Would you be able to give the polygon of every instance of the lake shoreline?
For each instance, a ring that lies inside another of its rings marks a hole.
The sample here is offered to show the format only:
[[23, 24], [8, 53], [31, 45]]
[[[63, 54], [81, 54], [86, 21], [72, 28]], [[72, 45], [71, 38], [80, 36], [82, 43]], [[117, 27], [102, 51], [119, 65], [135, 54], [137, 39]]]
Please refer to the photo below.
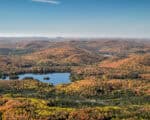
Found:
[[[64, 72], [56, 72], [58, 73], [54, 72], [56, 73], [42, 73], [44, 74], [38, 73], [26, 73], [18, 74], [16, 75], [16, 79], [15, 79], [15, 75], [14, 78], [14, 80], [18, 80], [22, 80], [31, 78], [37, 80], [38, 80], [44, 83], [48, 83], [56, 85], [59, 84], [66, 84], [71, 82], [70, 78], [71, 74], [72, 73], [67, 72], [63, 73]], [[5, 76], [5, 79], [0, 79], [3, 80], [11, 80], [10, 76]]]

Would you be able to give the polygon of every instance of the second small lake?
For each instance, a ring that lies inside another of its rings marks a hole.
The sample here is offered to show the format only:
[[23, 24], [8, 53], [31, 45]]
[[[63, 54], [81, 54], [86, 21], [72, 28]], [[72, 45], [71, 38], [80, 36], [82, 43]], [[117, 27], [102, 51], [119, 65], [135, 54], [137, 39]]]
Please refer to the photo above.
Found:
[[[42, 82], [46, 83], [50, 83], [54, 85], [63, 84], [71, 83], [70, 82], [70, 73], [54, 73], [40, 74], [27, 73], [25, 74], [19, 74], [18, 76], [19, 78], [17, 79], [22, 80], [26, 78], [31, 78], [36, 79]], [[3, 80], [9, 80], [9, 77], [5, 77], [7, 78]]]

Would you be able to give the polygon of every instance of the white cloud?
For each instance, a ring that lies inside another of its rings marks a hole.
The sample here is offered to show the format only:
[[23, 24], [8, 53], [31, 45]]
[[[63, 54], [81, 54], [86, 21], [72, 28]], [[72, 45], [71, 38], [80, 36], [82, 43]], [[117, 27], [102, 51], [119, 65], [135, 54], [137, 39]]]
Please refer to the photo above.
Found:
[[52, 4], [60, 4], [60, 2], [55, 0], [31, 0], [34, 2], [39, 2]]

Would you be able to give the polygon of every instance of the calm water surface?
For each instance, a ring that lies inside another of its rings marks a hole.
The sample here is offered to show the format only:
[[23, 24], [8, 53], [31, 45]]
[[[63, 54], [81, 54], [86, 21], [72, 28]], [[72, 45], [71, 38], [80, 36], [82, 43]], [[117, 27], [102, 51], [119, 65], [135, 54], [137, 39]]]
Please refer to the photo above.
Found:
[[[19, 80], [23, 80], [25, 78], [32, 77], [34, 79], [40, 80], [41, 82], [48, 83], [52, 83], [54, 85], [63, 84], [70, 83], [70, 73], [54, 73], [40, 74], [26, 73], [27, 74], [22, 74], [18, 75], [19, 79]], [[7, 76], [5, 80], [9, 80], [9, 76], [8, 78]], [[49, 78], [49, 80], [44, 80], [44, 78]]]

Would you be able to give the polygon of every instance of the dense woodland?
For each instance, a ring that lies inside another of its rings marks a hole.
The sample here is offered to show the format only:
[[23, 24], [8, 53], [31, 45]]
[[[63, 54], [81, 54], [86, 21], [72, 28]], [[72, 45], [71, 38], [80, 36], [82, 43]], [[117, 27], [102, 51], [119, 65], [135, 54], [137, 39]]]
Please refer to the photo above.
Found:
[[[49, 41], [17, 41], [13, 42], [8, 40], [4, 41], [0, 41], [0, 79], [4, 78], [8, 75], [11, 76], [12, 80], [0, 80], [0, 119], [5, 120], [149, 120], [150, 118], [150, 45], [150, 40], [125, 40], [99, 39], [87, 41], [85, 40], [79, 41], [75, 40], [65, 41], [55, 41], [57, 42]], [[50, 72], [70, 72], [71, 74], [70, 78], [72, 82], [68, 84], [61, 84], [55, 86], [51, 84], [43, 83], [38, 80], [31, 79], [17, 80], [17, 74], [22, 73], [48, 73]]]

